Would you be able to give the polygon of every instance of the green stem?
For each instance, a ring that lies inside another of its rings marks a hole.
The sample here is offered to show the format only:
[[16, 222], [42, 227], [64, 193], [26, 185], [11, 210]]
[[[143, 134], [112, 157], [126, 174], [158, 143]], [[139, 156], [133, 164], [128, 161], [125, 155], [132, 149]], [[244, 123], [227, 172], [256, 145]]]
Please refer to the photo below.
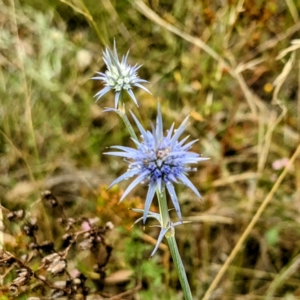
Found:
[[180, 254], [178, 250], [178, 249], [175, 237], [175, 231], [173, 227], [166, 233], [166, 236], [170, 250], [172, 258], [173, 258], [174, 264], [178, 274], [181, 285], [183, 290], [184, 296], [186, 300], [193, 300], [189, 284]]
[[119, 103], [119, 107], [120, 107], [117, 111], [117, 112], [122, 119], [129, 132], [130, 135], [133, 139], [138, 140], [134, 130], [126, 114], [125, 105], [123, 101], [123, 93], [120, 94]]
[[133, 139], [138, 140], [133, 128], [125, 112], [125, 110], [122, 110], [121, 112], [120, 108], [118, 112], [119, 115], [122, 119], [129, 132], [130, 135]]
[[188, 280], [186, 274], [177, 245], [175, 237], [175, 228], [170, 225], [171, 220], [170, 220], [168, 207], [167, 204], [165, 184], [164, 186], [163, 184], [161, 194], [157, 188], [156, 192], [158, 200], [161, 218], [162, 220], [162, 227], [165, 228], [170, 227], [165, 236], [166, 236], [170, 250], [173, 261], [183, 290], [185, 300], [193, 300]]
[[156, 193], [158, 200], [160, 213], [162, 221], [162, 226], [163, 228], [167, 228], [169, 225], [170, 221], [169, 212], [167, 204], [166, 194], [165, 185], [163, 185], [160, 193], [158, 189], [157, 188]]

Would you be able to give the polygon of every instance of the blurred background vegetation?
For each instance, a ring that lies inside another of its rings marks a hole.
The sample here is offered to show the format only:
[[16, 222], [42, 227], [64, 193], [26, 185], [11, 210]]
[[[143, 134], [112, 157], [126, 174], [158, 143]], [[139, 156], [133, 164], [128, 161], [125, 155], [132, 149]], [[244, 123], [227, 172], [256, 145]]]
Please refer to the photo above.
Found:
[[[41, 190], [49, 189], [62, 202], [69, 216], [98, 216], [103, 223], [110, 221], [116, 226], [107, 238], [107, 242], [114, 247], [107, 269], [109, 292], [113, 294], [139, 287], [128, 299], [182, 299], [182, 293], [167, 250], [163, 244], [156, 256], [149, 260], [158, 233], [156, 228], [131, 227], [137, 216], [127, 208], [142, 207], [146, 188], [136, 189], [124, 203], [117, 204], [125, 184], [106, 192], [107, 185], [117, 176], [126, 170], [126, 164], [120, 160], [102, 155], [110, 145], [133, 145], [117, 116], [102, 112], [104, 107], [113, 106], [115, 96], [110, 92], [96, 104], [93, 95], [103, 87], [101, 82], [89, 80], [98, 70], [105, 71], [101, 52], [115, 40], [120, 54], [125, 54], [130, 48], [129, 63], [143, 65], [138, 76], [149, 81], [147, 85], [153, 96], [139, 90], [135, 91], [140, 106], [139, 111], [129, 99], [126, 107], [135, 111], [148, 129], [155, 117], [157, 101], [161, 102], [166, 129], [174, 122], [178, 125], [189, 113], [191, 124], [189, 128], [190, 139], [199, 139], [192, 149], [212, 159], [202, 164], [190, 177], [203, 196], [203, 202], [198, 202], [190, 191], [178, 185], [184, 219], [195, 221], [178, 229], [177, 238], [195, 299], [201, 299], [298, 146], [300, 141], [300, 65], [299, 58], [300, 2], [295, 0], [220, 0], [216, 1], [198, 0], [115, 1], [111, 0], [28, 0], [24, 1], [0, 0], [0, 197], [2, 205], [10, 210], [27, 209], [40, 197]], [[297, 158], [220, 282], [211, 295], [211, 299], [300, 299], [300, 159]], [[10, 249], [21, 247], [7, 230], [5, 244]], [[52, 216], [34, 208], [30, 209], [38, 218], [52, 220]], [[74, 255], [74, 263], [82, 264]], [[22, 232], [15, 232], [15, 236], [22, 237]]]

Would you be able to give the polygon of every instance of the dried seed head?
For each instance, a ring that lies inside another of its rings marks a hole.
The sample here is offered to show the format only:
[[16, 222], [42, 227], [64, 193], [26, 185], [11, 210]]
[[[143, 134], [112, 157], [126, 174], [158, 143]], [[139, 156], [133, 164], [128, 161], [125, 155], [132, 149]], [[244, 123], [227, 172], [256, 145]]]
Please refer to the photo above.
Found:
[[66, 287], [67, 286], [66, 281], [55, 281], [54, 284], [55, 287], [58, 288], [62, 289]]
[[84, 239], [83, 241], [79, 243], [79, 248], [82, 250], [87, 250], [91, 248], [93, 244], [92, 245], [92, 240], [88, 238], [89, 239]]
[[50, 207], [54, 208], [54, 207], [58, 206], [58, 202], [56, 198], [51, 192], [52, 191], [47, 190], [41, 193], [42, 197], [42, 198], [46, 204]]
[[42, 262], [45, 268], [46, 266], [46, 269], [49, 265], [49, 264], [53, 263], [53, 262], [61, 259], [61, 256], [57, 253], [53, 253], [49, 255], [44, 257], [42, 260]]
[[79, 285], [83, 286], [86, 280], [87, 279], [85, 275], [81, 273], [79, 273], [74, 279], [77, 285]]
[[47, 268], [47, 271], [50, 272], [55, 276], [60, 274], [64, 272], [67, 266], [65, 259], [64, 259], [57, 253], [53, 253], [47, 256], [42, 259], [42, 263], [44, 264], [44, 268]]
[[22, 269], [18, 269], [16, 272], [18, 276], [22, 276], [27, 274], [28, 273], [28, 269], [24, 268], [20, 268]]
[[33, 242], [29, 243], [28, 247], [30, 250], [34, 250], [39, 248], [39, 245], [36, 243]]
[[69, 246], [70, 245], [75, 243], [76, 242], [74, 238], [73, 234], [65, 233], [67, 234], [64, 234], [62, 238], [63, 242], [63, 245], [62, 245], [64, 248]]
[[22, 286], [29, 282], [33, 274], [33, 272], [29, 269], [25, 268], [21, 268], [21, 269], [16, 270], [17, 276], [13, 281], [13, 283], [19, 287], [20, 286]]
[[44, 241], [39, 245], [39, 249], [40, 249], [48, 253], [53, 252], [54, 250], [54, 243], [50, 241]]
[[50, 299], [56, 299], [61, 297], [65, 295], [65, 292], [61, 290], [54, 290]]
[[66, 225], [65, 230], [68, 231], [70, 230], [76, 221], [74, 218], [68, 218], [66, 221]]
[[105, 228], [108, 230], [110, 230], [114, 229], [114, 224], [110, 221], [105, 224]]
[[90, 218], [89, 217], [88, 222], [90, 226], [97, 225], [99, 223], [100, 219], [97, 217], [93, 217], [95, 218]]
[[49, 266], [47, 270], [48, 271], [54, 276], [62, 274], [65, 270], [67, 266], [67, 262], [66, 261], [61, 259], [62, 260], [56, 260], [52, 263]]
[[38, 275], [40, 276], [36, 277], [43, 281], [47, 280], [46, 279], [46, 277], [42, 275]]
[[20, 256], [20, 260], [24, 262], [26, 262], [28, 258], [28, 254], [24, 254]]
[[18, 286], [17, 285], [13, 283], [13, 284], [10, 285], [9, 289], [11, 293], [15, 296], [18, 294]]
[[15, 259], [13, 257], [3, 250], [0, 250], [0, 267], [4, 267], [11, 266], [15, 261]]
[[36, 231], [38, 230], [37, 221], [35, 218], [31, 218], [26, 224], [24, 224], [22, 228], [25, 234], [30, 237], [33, 237]]
[[13, 211], [11, 211], [11, 212], [7, 214], [7, 217], [9, 221], [18, 221], [23, 219], [25, 215], [25, 212], [22, 208], [21, 210]]
[[21, 286], [25, 284], [27, 280], [27, 278], [23, 276], [21, 277], [17, 277], [17, 278], [13, 280], [14, 284], [18, 285], [16, 286]]

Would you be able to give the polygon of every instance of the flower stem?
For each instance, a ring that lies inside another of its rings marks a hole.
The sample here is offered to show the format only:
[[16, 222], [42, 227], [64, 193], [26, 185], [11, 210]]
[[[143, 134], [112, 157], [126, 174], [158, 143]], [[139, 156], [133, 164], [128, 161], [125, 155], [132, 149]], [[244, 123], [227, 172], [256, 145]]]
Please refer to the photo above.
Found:
[[172, 226], [171, 228], [166, 234], [166, 236], [170, 250], [172, 258], [173, 258], [174, 264], [177, 271], [180, 282], [183, 290], [184, 296], [186, 300], [193, 300], [189, 284], [180, 254], [178, 250], [178, 249], [175, 237], [175, 230]]
[[133, 139], [138, 140], [134, 130], [126, 114], [125, 105], [122, 100], [122, 93], [121, 93], [119, 101], [120, 103], [120, 107], [122, 107], [118, 109], [117, 112], [122, 119], [124, 123], [127, 128], [130, 135]]
[[158, 198], [160, 214], [161, 215], [162, 225], [163, 228], [167, 228], [169, 226], [170, 220], [168, 208], [167, 203], [165, 186], [164, 184], [161, 189], [161, 193], [157, 188], [156, 192], [157, 198]]
[[156, 192], [159, 204], [160, 213], [162, 221], [162, 227], [165, 228], [170, 227], [165, 236], [166, 236], [170, 250], [173, 261], [183, 290], [185, 300], [193, 300], [188, 280], [185, 271], [178, 249], [175, 237], [175, 228], [172, 226], [170, 226], [170, 220], [168, 206], [167, 207], [166, 190], [164, 185], [160, 193], [157, 188]]
[[130, 135], [133, 139], [138, 140], [136, 135], [130, 122], [129, 121], [129, 120], [125, 112], [119, 110], [119, 114], [128, 130]]

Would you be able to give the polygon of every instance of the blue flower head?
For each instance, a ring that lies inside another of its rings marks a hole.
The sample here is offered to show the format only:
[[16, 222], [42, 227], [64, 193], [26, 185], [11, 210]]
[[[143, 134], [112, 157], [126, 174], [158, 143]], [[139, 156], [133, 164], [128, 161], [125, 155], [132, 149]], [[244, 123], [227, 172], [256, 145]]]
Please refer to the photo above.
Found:
[[174, 123], [165, 136], [163, 133], [163, 123], [160, 108], [158, 105], [158, 113], [156, 123], [156, 127], [153, 126], [152, 132], [146, 131], [133, 113], [132, 116], [141, 134], [141, 141], [133, 139], [137, 149], [123, 146], [113, 146], [114, 149], [121, 150], [116, 152], [109, 152], [105, 154], [124, 157], [129, 164], [128, 171], [111, 183], [110, 187], [124, 180], [137, 176], [128, 186], [120, 200], [121, 201], [127, 196], [132, 189], [140, 183], [148, 183], [148, 190], [145, 204], [143, 221], [145, 223], [156, 189], [160, 194], [164, 187], [166, 187], [178, 216], [181, 221], [182, 219], [180, 208], [174, 186], [175, 183], [181, 182], [188, 187], [201, 199], [201, 196], [197, 189], [187, 177], [187, 173], [196, 170], [188, 165], [194, 164], [207, 159], [196, 153], [188, 151], [197, 140], [186, 143], [188, 136], [179, 141], [180, 137], [186, 128], [188, 121], [188, 117], [184, 120], [177, 130], [174, 130]]
[[116, 43], [114, 41], [114, 48], [113, 52], [108, 46], [104, 52], [103, 50], [103, 59], [107, 67], [107, 71], [105, 73], [97, 72], [98, 76], [92, 77], [92, 79], [103, 80], [105, 87], [97, 93], [96, 93], [94, 97], [97, 97], [97, 101], [104, 95], [111, 90], [115, 90], [115, 109], [119, 108], [118, 107], [119, 99], [122, 92], [124, 89], [138, 107], [138, 104], [134, 94], [131, 87], [135, 86], [141, 88], [151, 94], [149, 90], [139, 83], [144, 83], [148, 81], [138, 78], [137, 71], [141, 66], [136, 65], [132, 67], [127, 62], [129, 51], [127, 52], [126, 56], [123, 56], [121, 61], [119, 61], [118, 55], [116, 47]]

